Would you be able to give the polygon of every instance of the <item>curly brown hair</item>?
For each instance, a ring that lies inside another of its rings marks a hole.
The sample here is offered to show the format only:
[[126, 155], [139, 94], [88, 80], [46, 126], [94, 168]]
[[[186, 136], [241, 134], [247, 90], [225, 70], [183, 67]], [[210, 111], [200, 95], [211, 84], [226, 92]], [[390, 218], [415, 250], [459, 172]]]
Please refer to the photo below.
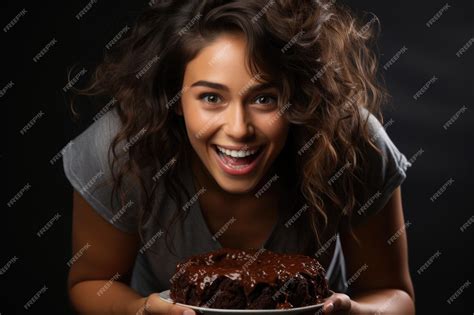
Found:
[[[380, 83], [375, 45], [378, 21], [374, 15], [370, 21], [356, 16], [349, 8], [338, 4], [333, 0], [193, 0], [177, 1], [157, 1], [144, 11], [131, 31], [105, 58], [97, 68], [87, 88], [76, 92], [81, 95], [113, 97], [118, 101], [114, 104], [123, 126], [115, 137], [109, 150], [109, 156], [114, 182], [112, 195], [118, 194], [124, 203], [123, 181], [127, 173], [136, 178], [145, 197], [141, 200], [140, 227], [153, 213], [158, 182], [145, 177], [145, 171], [155, 174], [165, 165], [170, 166], [160, 177], [167, 192], [178, 205], [174, 221], [187, 214], [180, 210], [183, 201], [180, 192], [186, 190], [176, 173], [188, 161], [192, 148], [187, 137], [183, 120], [171, 107], [179, 101], [185, 67], [201, 50], [220, 34], [227, 32], [239, 32], [246, 36], [248, 65], [254, 75], [275, 82], [280, 93], [279, 100], [280, 112], [291, 124], [286, 146], [275, 163], [284, 162], [293, 184], [287, 197], [294, 201], [294, 210], [306, 204], [309, 210], [304, 213], [310, 220], [298, 220], [309, 224], [317, 242], [330, 217], [341, 223], [349, 221], [353, 209], [368, 197], [364, 177], [368, 169], [364, 157], [369, 149], [378, 151], [370, 137], [367, 126], [367, 119], [360, 115], [360, 108], [364, 107], [382, 122], [381, 107], [387, 94]], [[116, 149], [121, 142], [128, 142], [135, 137], [136, 142], [125, 151]], [[342, 168], [343, 172], [335, 181], [330, 178]]]

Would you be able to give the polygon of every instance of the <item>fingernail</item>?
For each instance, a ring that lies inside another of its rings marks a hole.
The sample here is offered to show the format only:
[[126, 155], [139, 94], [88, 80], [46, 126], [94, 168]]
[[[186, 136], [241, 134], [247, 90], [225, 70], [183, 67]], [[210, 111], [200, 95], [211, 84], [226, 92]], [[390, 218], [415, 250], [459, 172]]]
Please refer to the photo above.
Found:
[[331, 311], [335, 308], [334, 307], [333, 303], [329, 303], [327, 306], [326, 310], [330, 312]]
[[194, 311], [189, 310], [185, 310], [183, 313], [183, 315], [195, 315]]

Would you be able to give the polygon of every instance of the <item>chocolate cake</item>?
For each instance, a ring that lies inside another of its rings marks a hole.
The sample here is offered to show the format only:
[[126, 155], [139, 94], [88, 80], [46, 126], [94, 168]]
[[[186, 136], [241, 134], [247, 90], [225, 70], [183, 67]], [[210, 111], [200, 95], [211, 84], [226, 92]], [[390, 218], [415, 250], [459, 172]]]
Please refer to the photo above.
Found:
[[329, 292], [324, 269], [316, 259], [302, 255], [279, 254], [263, 249], [246, 251], [230, 249], [221, 249], [216, 251], [192, 257], [177, 265], [176, 273], [171, 280], [170, 297], [176, 302], [196, 306], [225, 309], [283, 309], [318, 304], [329, 295]]

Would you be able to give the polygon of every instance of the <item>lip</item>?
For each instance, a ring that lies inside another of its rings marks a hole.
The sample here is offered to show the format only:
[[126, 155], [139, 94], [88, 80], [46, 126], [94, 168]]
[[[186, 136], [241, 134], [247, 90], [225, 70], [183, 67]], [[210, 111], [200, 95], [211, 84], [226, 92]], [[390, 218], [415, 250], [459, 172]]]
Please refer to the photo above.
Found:
[[237, 151], [241, 150], [245, 150], [247, 151], [260, 149], [264, 145], [251, 145], [253, 146], [248, 145], [234, 146], [230, 146], [224, 145], [214, 144], [214, 146], [218, 146], [229, 150], [237, 150]]
[[[252, 148], [260, 148], [260, 152], [259, 152], [257, 157], [248, 165], [247, 166], [240, 169], [235, 169], [230, 167], [223, 162], [220, 158], [215, 147], [212, 147], [211, 149], [217, 162], [217, 163], [224, 172], [230, 175], [246, 175], [254, 171], [262, 158], [264, 150], [264, 146], [260, 145], [262, 146], [255, 146]], [[230, 147], [223, 146], [221, 147], [227, 148], [231, 151]], [[250, 150], [252, 149], [248, 149], [246, 150]], [[242, 149], [242, 147], [239, 148]], [[235, 150], [237, 149], [232, 149]]]

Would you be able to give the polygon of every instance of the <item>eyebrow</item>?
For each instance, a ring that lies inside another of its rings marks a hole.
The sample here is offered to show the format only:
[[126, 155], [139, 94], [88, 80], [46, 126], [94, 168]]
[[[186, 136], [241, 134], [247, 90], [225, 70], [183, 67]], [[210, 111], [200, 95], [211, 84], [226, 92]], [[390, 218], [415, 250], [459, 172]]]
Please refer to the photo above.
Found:
[[[192, 84], [191, 87], [200, 86], [207, 87], [228, 92], [230, 91], [228, 87], [225, 85], [219, 83], [202, 80], [199, 80]], [[275, 87], [275, 85], [271, 82], [266, 82], [262, 83], [256, 84], [245, 89], [248, 93], [264, 90], [268, 88]]]

